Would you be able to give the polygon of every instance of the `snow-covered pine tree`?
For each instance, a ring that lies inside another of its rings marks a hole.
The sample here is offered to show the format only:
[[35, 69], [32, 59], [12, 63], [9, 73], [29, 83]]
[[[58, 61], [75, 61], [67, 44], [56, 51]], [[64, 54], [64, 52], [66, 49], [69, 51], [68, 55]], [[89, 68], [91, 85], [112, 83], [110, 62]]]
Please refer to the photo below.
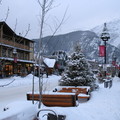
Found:
[[73, 53], [72, 52], [71, 56], [67, 62], [67, 66], [62, 78], [59, 82], [59, 85], [64, 86], [88, 86], [92, 85], [93, 82], [94, 84], [95, 78], [93, 77], [93, 73], [91, 71], [89, 63], [88, 63], [83, 54], [81, 51], [80, 45], [78, 43], [75, 47], [75, 49]]

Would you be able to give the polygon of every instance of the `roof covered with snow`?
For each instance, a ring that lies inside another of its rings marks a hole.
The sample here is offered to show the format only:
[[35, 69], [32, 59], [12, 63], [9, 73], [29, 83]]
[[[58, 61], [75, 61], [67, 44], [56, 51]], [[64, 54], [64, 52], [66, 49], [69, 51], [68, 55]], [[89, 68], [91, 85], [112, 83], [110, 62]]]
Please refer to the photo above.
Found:
[[55, 59], [45, 58], [43, 59], [45, 60], [43, 60], [46, 65], [50, 68], [53, 68], [55, 64], [56, 60]]

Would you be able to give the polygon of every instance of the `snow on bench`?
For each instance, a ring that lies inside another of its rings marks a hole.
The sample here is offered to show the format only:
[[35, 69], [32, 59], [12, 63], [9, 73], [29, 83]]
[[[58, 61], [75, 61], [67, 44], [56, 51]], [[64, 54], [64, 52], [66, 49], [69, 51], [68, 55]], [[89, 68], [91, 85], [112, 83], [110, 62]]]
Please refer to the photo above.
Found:
[[86, 88], [88, 92], [90, 90], [90, 86], [57, 86], [52, 90], [57, 89], [58, 91], [64, 89], [65, 88], [66, 89], [70, 88], [68, 89], [73, 88], [77, 88], [75, 89], [80, 88]]
[[87, 89], [85, 88], [64, 88], [61, 90], [57, 92], [65, 92], [72, 93], [76, 93], [77, 96], [79, 93], [87, 94]]
[[[75, 93], [76, 95], [76, 99], [78, 99], [78, 94], [80, 96], [81, 95], [82, 95], [81, 99], [84, 95], [84, 98], [90, 98], [90, 87], [88, 86], [81, 86], [77, 87], [71, 86], [61, 86], [57, 88], [55, 88], [56, 92], [58, 92], [62, 93], [60, 92], [65, 93]], [[80, 98], [81, 97], [79, 97], [79, 98]]]
[[82, 94], [78, 94], [78, 99], [85, 98], [89, 99], [90, 97], [90, 95]]

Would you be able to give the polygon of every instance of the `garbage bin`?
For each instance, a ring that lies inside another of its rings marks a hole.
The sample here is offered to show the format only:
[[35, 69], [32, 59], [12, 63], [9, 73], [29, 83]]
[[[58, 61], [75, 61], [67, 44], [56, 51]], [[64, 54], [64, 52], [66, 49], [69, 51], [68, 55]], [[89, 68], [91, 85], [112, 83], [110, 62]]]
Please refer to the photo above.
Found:
[[66, 116], [67, 115], [58, 115], [58, 120], [65, 120]]
[[112, 86], [112, 79], [104, 79], [104, 87], [107, 88], [109, 87], [110, 89]]
[[47, 118], [47, 120], [58, 120], [57, 117], [58, 116], [50, 113], [48, 113]]
[[107, 88], [108, 86], [108, 81], [104, 81], [104, 87]]
[[112, 86], [112, 79], [110, 79], [109, 84], [109, 88], [113, 87]]
[[65, 120], [66, 116], [64, 115], [58, 115], [58, 118], [56, 115], [49, 113], [48, 113], [47, 117], [48, 115], [47, 120]]
[[49, 111], [53, 113], [49, 113], [44, 115], [43, 114], [43, 118], [45, 115], [47, 115], [47, 120], [65, 120], [66, 116], [67, 115], [57, 115], [56, 112], [52, 111], [54, 110], [47, 109], [43, 109], [39, 111], [38, 110], [37, 117], [38, 119], [39, 117], [39, 115], [41, 111]]

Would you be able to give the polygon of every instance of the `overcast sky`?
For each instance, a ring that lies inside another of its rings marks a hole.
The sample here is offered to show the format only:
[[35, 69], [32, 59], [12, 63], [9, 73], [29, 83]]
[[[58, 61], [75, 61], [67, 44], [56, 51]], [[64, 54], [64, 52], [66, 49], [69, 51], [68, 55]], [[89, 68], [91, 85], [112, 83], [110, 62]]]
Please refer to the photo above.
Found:
[[[45, 28], [43, 32], [44, 36], [52, 34], [52, 33], [61, 20], [67, 8], [67, 12], [64, 23], [62, 25], [57, 34], [62, 34], [77, 30], [88, 30], [99, 25], [103, 24], [104, 22], [108, 22], [112, 20], [117, 19], [120, 17], [120, 0], [55, 0], [54, 4], [53, 5], [53, 9], [49, 11], [49, 12], [46, 16]], [[0, 21], [2, 21], [5, 19], [7, 10], [9, 6], [9, 10], [10, 8], [9, 15], [7, 21], [6, 21], [9, 26], [14, 30], [16, 21], [17, 18], [17, 27], [15, 32], [18, 34], [20, 33], [24, 36], [26, 32], [29, 23], [31, 28], [31, 29], [27, 36], [27, 38], [33, 39], [34, 38], [39, 38], [39, 34], [40, 26], [39, 22], [40, 16], [40, 7], [38, 4], [37, 0], [2, 0], [2, 4], [0, 4]]]

